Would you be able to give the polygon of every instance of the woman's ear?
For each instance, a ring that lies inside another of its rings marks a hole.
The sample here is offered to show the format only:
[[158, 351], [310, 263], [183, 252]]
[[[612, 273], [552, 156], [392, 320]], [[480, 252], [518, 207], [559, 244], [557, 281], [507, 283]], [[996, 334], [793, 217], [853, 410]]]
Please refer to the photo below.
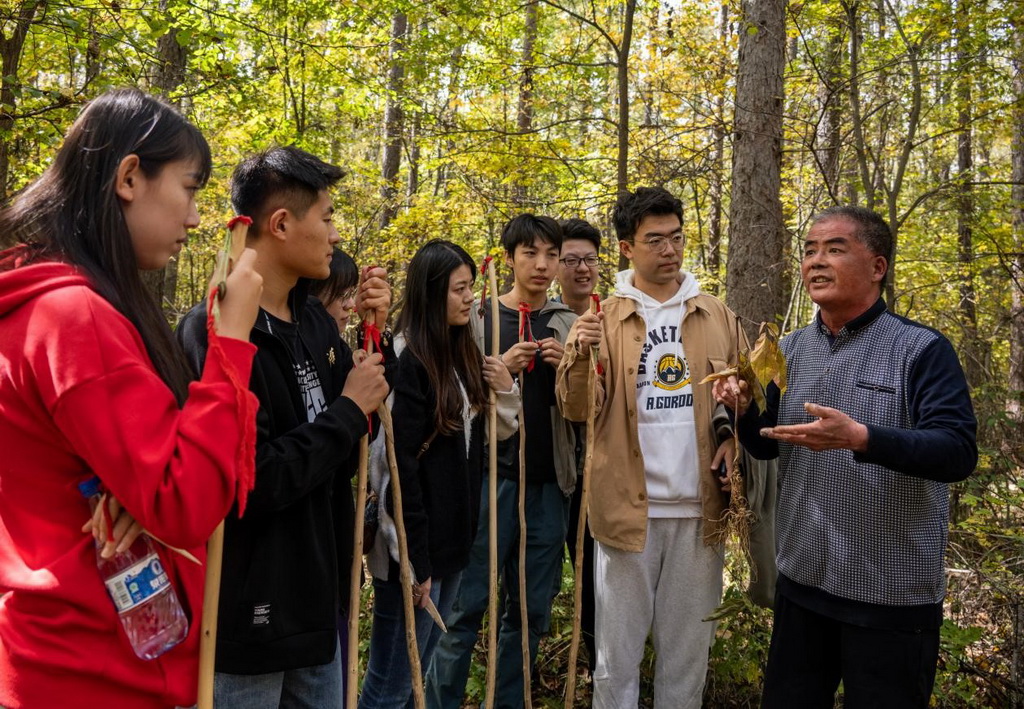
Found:
[[126, 202], [132, 202], [137, 193], [139, 185], [140, 171], [140, 162], [138, 156], [134, 154], [128, 154], [120, 163], [117, 170], [115, 178], [115, 191], [118, 197]]

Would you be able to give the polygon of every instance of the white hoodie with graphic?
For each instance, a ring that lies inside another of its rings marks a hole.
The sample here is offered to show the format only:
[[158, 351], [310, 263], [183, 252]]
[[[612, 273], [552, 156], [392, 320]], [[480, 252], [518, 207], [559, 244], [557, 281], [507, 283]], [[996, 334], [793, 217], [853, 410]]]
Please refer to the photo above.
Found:
[[645, 322], [646, 335], [638, 365], [636, 397], [639, 440], [644, 462], [650, 518], [700, 518], [702, 510], [699, 487], [699, 464], [694, 419], [692, 381], [683, 346], [680, 326], [686, 309], [685, 301], [700, 294], [699, 284], [691, 273], [682, 271], [683, 280], [677, 293], [662, 303], [635, 288], [633, 269], [617, 273], [615, 295], [636, 301], [638, 312]]

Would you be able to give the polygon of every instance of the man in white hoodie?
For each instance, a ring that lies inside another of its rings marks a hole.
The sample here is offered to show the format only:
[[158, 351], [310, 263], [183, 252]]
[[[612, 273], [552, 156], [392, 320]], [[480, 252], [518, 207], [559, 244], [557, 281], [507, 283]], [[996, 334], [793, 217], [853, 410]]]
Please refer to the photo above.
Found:
[[[733, 465], [733, 441], [726, 411], [712, 398], [710, 385], [697, 385], [706, 374], [725, 367], [744, 343], [733, 313], [717, 298], [701, 293], [694, 275], [681, 270], [683, 243], [681, 202], [662, 188], [641, 188], [620, 198], [613, 215], [621, 253], [631, 260], [633, 269], [618, 273], [615, 294], [603, 302], [602, 313], [579, 317], [569, 334], [556, 385], [558, 403], [567, 420], [585, 421], [589, 408], [587, 382], [594, 370], [597, 407], [590, 504], [590, 525], [597, 543], [595, 565], [597, 667], [594, 676], [594, 708], [605, 709], [636, 707], [639, 695], [639, 667], [649, 631], [652, 635], [657, 658], [654, 688], [655, 707], [700, 708], [714, 623], [703, 620], [718, 606], [722, 587], [724, 512], [728, 505], [727, 478], [718, 474], [720, 464]], [[597, 346], [600, 372], [591, 366], [590, 354]]]

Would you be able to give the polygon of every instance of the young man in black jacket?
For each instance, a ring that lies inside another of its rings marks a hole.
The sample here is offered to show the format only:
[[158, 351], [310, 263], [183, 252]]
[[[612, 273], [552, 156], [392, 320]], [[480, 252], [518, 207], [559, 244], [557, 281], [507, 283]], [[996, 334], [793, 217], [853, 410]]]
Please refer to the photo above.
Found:
[[[388, 387], [381, 354], [352, 353], [340, 338], [333, 319], [316, 299], [307, 295], [309, 279], [326, 278], [338, 233], [332, 222], [333, 208], [329, 191], [343, 171], [295, 148], [287, 146], [249, 157], [236, 168], [232, 180], [232, 201], [236, 212], [253, 218], [246, 245], [257, 251], [256, 269], [264, 279], [260, 313], [249, 338], [258, 348], [249, 387], [261, 401], [257, 419], [256, 481], [243, 519], [231, 514], [226, 521], [216, 660], [215, 701], [218, 707], [253, 709], [297, 703], [303, 706], [341, 706], [343, 675], [337, 611], [346, 607], [353, 535], [353, 508], [350, 478], [357, 467], [358, 441], [367, 431], [367, 418], [387, 396]], [[357, 312], [372, 312], [378, 326], [383, 329], [391, 299], [383, 268], [366, 272], [357, 299]], [[183, 319], [178, 334], [198, 372], [206, 353], [204, 305], [200, 304]], [[388, 341], [383, 357], [394, 360]]]

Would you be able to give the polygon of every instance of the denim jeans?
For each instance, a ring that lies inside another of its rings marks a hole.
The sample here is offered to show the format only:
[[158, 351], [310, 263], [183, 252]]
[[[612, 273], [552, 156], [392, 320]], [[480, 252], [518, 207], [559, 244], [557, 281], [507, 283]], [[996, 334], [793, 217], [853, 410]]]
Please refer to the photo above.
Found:
[[[374, 578], [374, 606], [368, 665], [359, 702], [360, 709], [398, 709], [414, 707], [409, 663], [405, 637], [405, 623], [401, 585], [399, 581], [386, 581]], [[424, 673], [442, 632], [425, 609], [415, 609], [416, 635], [421, 665]], [[459, 584], [459, 572], [440, 579], [432, 579], [430, 596], [443, 619], [449, 615]]]
[[[449, 632], [441, 637], [427, 672], [427, 706], [431, 709], [460, 709], [463, 701], [475, 644], [488, 603], [489, 566], [488, 501], [486, 476], [482, 491], [480, 520], [468, 566], [464, 571], [450, 616], [445, 617]], [[561, 571], [569, 502], [556, 483], [526, 485], [527, 526], [526, 583], [530, 661], [535, 661], [540, 637], [549, 627], [551, 606]], [[499, 709], [516, 709], [523, 706], [523, 676], [519, 609], [518, 520], [518, 482], [499, 478], [497, 484], [498, 562], [506, 600], [499, 630], [495, 707]]]
[[342, 686], [342, 669], [340, 644], [331, 663], [280, 672], [252, 675], [242, 675], [217, 672], [214, 681], [214, 703], [217, 709], [325, 709], [342, 708], [344, 701]]

